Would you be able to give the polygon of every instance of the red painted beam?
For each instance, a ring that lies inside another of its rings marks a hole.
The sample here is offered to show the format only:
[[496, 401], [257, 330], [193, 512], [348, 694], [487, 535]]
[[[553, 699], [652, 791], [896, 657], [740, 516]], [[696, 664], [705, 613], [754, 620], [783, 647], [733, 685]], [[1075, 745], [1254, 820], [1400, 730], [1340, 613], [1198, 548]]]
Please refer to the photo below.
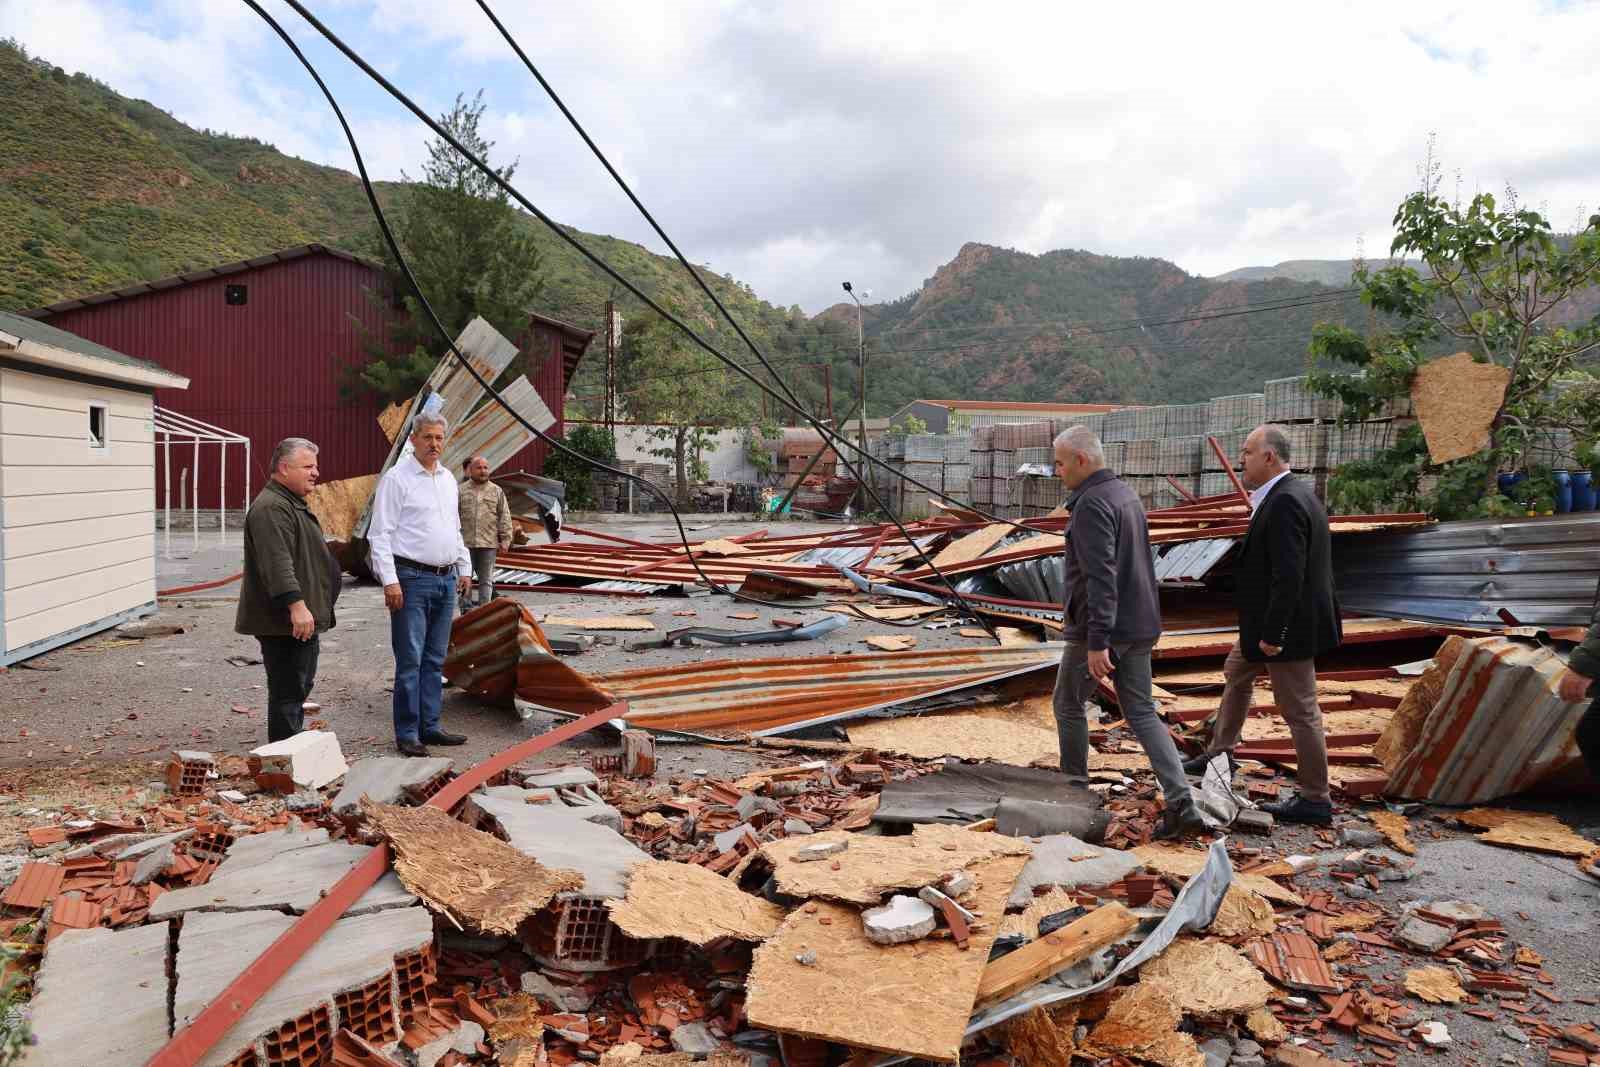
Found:
[[[147, 1062], [146, 1067], [193, 1067], [344, 913], [389, 869], [388, 844], [381, 844], [330, 888], [326, 895], [255, 959], [189, 1024]], [[621, 702], [511, 747], [470, 769], [430, 799], [426, 805], [448, 811], [489, 778], [528, 757], [626, 714], [627, 706]]]

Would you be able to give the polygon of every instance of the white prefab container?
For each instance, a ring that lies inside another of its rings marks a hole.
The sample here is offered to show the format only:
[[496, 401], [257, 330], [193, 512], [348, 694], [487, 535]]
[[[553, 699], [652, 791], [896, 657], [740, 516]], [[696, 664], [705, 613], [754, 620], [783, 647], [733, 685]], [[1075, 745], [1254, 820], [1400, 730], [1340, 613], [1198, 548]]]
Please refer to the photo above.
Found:
[[187, 379], [30, 319], [0, 312], [0, 665], [10, 664], [155, 610], [154, 388], [187, 388]]

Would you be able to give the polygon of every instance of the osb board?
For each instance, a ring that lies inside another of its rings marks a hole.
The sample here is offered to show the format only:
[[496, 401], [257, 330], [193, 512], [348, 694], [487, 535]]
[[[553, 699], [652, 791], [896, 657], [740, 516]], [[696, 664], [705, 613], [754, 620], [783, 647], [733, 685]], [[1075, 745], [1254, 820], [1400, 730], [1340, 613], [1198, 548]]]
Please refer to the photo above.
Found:
[[1130, 987], [1124, 987], [1111, 1004], [1105, 1016], [1088, 1034], [1084, 1051], [1099, 1055], [1121, 1054], [1164, 1067], [1206, 1067], [1206, 1058], [1192, 1037], [1177, 1030], [1183, 1016], [1168, 986], [1141, 981]]
[[833, 607], [822, 609], [829, 612], [855, 618], [866, 617], [881, 621], [902, 621], [915, 618], [919, 618], [947, 610], [941, 605], [919, 605], [882, 607], [870, 605], [852, 605], [848, 607]]
[[1468, 352], [1458, 353], [1422, 364], [1412, 380], [1411, 398], [1433, 462], [1441, 464], [1476, 454], [1489, 446], [1491, 424], [1501, 405], [1511, 377], [1511, 369], [1494, 364], [1476, 362]]
[[[1393, 713], [1393, 709], [1381, 708], [1356, 709], [1327, 711], [1322, 712], [1325, 733], [1329, 735], [1360, 733], [1381, 733], [1387, 726]], [[1242, 741], [1289, 739], [1292, 735], [1287, 724], [1276, 712], [1263, 716], [1253, 715], [1246, 719], [1241, 734]]]
[[1260, 1007], [1248, 1013], [1245, 1020], [1245, 1026], [1258, 1042], [1275, 1043], [1284, 1041], [1287, 1037], [1287, 1028], [1267, 1007]]
[[401, 429], [413, 403], [413, 398], [408, 398], [403, 401], [391, 402], [377, 418], [378, 423], [387, 440], [392, 443]]
[[[990, 833], [979, 833], [956, 827], [931, 824], [915, 826], [911, 835], [890, 837], [870, 836], [836, 830], [787, 838], [763, 845], [761, 853], [773, 866], [779, 891], [794, 897], [818, 897], [863, 905], [873, 905], [895, 890], [919, 888], [936, 882], [944, 873], [1000, 856], [1027, 856], [1032, 848], [1025, 841]], [[841, 840], [849, 846], [842, 852], [822, 861], [794, 862], [794, 854], [810, 844]]]
[[1075, 1000], [1061, 1005], [1035, 1009], [1018, 1017], [1006, 1025], [1005, 1038], [1007, 1051], [1024, 1067], [1066, 1067], [1075, 1051], [1074, 1037], [1080, 1006]]
[[[1207, 858], [1207, 852], [1166, 848], [1155, 845], [1143, 845], [1131, 851], [1151, 871], [1182, 880], [1190, 879], [1203, 868]], [[1267, 878], [1258, 875], [1235, 872], [1233, 884], [1249, 889], [1270, 901], [1291, 906], [1304, 906], [1304, 900], [1296, 893]]]
[[873, 635], [863, 639], [865, 643], [876, 650], [889, 652], [910, 650], [916, 647], [917, 641], [916, 636], [906, 635]]
[[954, 540], [933, 557], [933, 564], [941, 568], [969, 562], [980, 557], [989, 551], [1011, 531], [1008, 523], [992, 523]]
[[[956, 1061], [997, 924], [974, 930], [966, 951], [950, 940], [925, 940], [883, 947], [865, 939], [857, 909], [817, 900], [790, 913], [777, 935], [756, 949], [747, 984], [746, 1015], [753, 1026], [870, 1049], [945, 1062]], [[1026, 858], [999, 855], [972, 869], [978, 883], [965, 900], [969, 907], [987, 916], [1000, 914]], [[815, 954], [809, 966], [796, 959], [803, 954]], [[808, 866], [829, 866], [825, 860]]]
[[1020, 935], [1031, 941], [1039, 937], [1039, 921], [1048, 916], [1070, 910], [1077, 906], [1076, 898], [1070, 893], [1057, 887], [1052, 887], [1042, 895], [1034, 898], [1022, 912], [1007, 914], [1001, 919], [1000, 936]]
[[1385, 837], [1393, 848], [1405, 854], [1413, 856], [1416, 852], [1416, 846], [1408, 837], [1411, 827], [1409, 821], [1405, 816], [1385, 809], [1371, 811], [1368, 816], [1374, 825]]
[[1391, 773], [1414, 748], [1441, 693], [1446, 680], [1457, 659], [1467, 647], [1467, 640], [1458, 635], [1450, 635], [1440, 646], [1431, 665], [1415, 680], [1391, 716], [1389, 724], [1373, 747], [1373, 753]]
[[701, 947], [723, 937], [744, 941], [763, 941], [777, 931], [785, 911], [776, 905], [745, 892], [728, 879], [697, 864], [654, 860], [637, 865], [629, 874], [626, 899], [608, 901], [611, 920], [628, 935], [641, 939], [676, 938]]
[[1228, 887], [1215, 918], [1207, 932], [1225, 938], [1262, 936], [1276, 931], [1275, 913], [1270, 902], [1262, 895], [1235, 882]]
[[1461, 821], [1477, 825], [1469, 815], [1483, 820], [1489, 812], [1494, 812], [1495, 825], [1476, 839], [1482, 842], [1508, 848], [1581, 858], [1600, 852], [1600, 846], [1576, 834], [1556, 817], [1544, 814], [1487, 809], [1475, 809], [1459, 816]]
[[654, 625], [647, 619], [637, 616], [577, 616], [549, 615], [538, 621], [546, 627], [564, 627], [573, 629], [607, 631], [650, 631], [655, 629]]
[[980, 705], [971, 709], [971, 713], [982, 717], [1014, 724], [1022, 724], [1053, 732], [1056, 728], [1052, 696], [1046, 694], [1022, 698], [1000, 705]]
[[1404, 976], [1404, 985], [1407, 991], [1430, 1004], [1459, 1004], [1465, 999], [1466, 993], [1452, 970], [1438, 966], [1428, 966], [1405, 971]]
[[583, 888], [584, 878], [581, 872], [547, 868], [494, 836], [472, 828], [437, 808], [379, 805], [366, 802], [362, 806], [374, 828], [393, 844], [395, 872], [407, 889], [466, 928], [492, 934], [513, 935], [524, 918], [544, 908], [559, 893]]
[[1256, 967], [1237, 950], [1219, 941], [1180, 936], [1165, 951], [1142, 967], [1139, 976], [1140, 984], [1165, 985], [1182, 1014], [1215, 1017], [1246, 1013], [1266, 1004], [1273, 990]]
[[846, 726], [851, 743], [919, 758], [937, 758], [949, 755], [972, 760], [989, 760], [1025, 768], [1040, 759], [1053, 764], [1058, 761], [1057, 738], [1055, 731], [1015, 722], [1003, 730], [996, 729], [994, 718], [974, 712], [960, 711], [887, 719], [862, 720]]
[[307, 507], [317, 518], [326, 539], [349, 541], [353, 529], [372, 494], [380, 476], [376, 474], [322, 483], [316, 486], [306, 498]]

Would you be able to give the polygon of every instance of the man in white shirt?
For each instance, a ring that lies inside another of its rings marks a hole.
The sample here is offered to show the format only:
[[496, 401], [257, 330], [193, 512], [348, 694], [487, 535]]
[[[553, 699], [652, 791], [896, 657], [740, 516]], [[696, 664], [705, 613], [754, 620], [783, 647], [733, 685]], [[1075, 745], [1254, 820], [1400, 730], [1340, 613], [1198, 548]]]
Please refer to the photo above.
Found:
[[461, 745], [467, 737], [441, 729], [442, 671], [457, 600], [470, 587], [471, 561], [461, 535], [456, 480], [439, 462], [448, 430], [445, 418], [425, 413], [417, 416], [410, 439], [413, 453], [402, 458], [383, 476], [376, 491], [368, 535], [370, 566], [384, 587], [385, 604], [391, 614], [391, 639], [395, 662], [393, 717], [398, 751], [405, 756], [428, 756], [425, 744]]

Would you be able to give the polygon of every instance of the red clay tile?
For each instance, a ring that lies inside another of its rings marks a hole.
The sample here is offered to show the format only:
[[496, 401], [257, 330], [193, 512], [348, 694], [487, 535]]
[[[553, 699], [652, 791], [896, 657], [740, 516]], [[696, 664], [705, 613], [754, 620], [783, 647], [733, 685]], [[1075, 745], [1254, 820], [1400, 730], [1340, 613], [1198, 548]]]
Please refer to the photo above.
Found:
[[0, 905], [11, 907], [34, 910], [40, 909], [60, 892], [65, 873], [59, 865], [29, 861], [23, 868], [18, 877], [0, 898]]

